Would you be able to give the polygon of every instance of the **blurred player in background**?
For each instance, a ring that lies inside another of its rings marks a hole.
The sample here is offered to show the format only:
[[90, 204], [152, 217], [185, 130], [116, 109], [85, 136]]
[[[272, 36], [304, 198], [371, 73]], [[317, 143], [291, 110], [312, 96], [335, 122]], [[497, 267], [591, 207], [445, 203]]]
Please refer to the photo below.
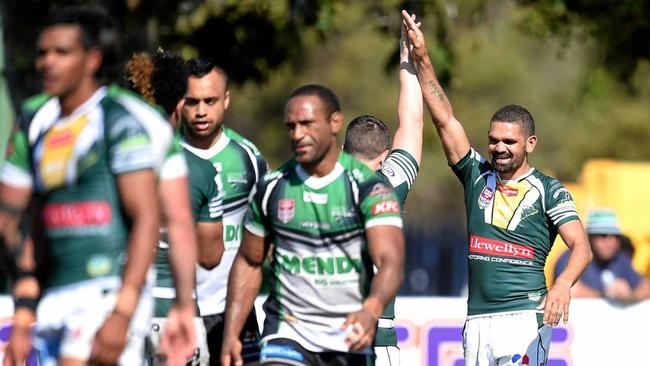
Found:
[[[500, 108], [491, 119], [488, 134], [488, 144], [491, 161], [487, 160], [471, 147], [462, 125], [455, 117], [448, 99], [438, 82], [422, 34], [413, 17], [403, 11], [413, 49], [411, 54], [417, 69], [423, 95], [441, 141], [448, 162], [464, 187], [469, 239], [469, 286], [468, 315], [464, 330], [465, 361], [467, 365], [546, 365], [550, 341], [552, 325], [557, 325], [562, 317], [567, 323], [571, 288], [590, 262], [592, 255], [584, 229], [579, 219], [570, 192], [558, 181], [529, 166], [528, 156], [534, 149], [537, 141], [532, 115], [521, 106], [511, 105]], [[567, 267], [557, 278], [553, 286], [547, 291], [543, 268], [552, 244], [558, 232], [571, 251]]]
[[[241, 242], [242, 234], [242, 224], [251, 191], [260, 178], [267, 171], [267, 164], [257, 149], [252, 143], [224, 125], [225, 114], [229, 106], [231, 93], [228, 87], [228, 77], [224, 70], [205, 60], [196, 59], [186, 62], [189, 74], [188, 85], [181, 111], [182, 119], [183, 147], [197, 156], [210, 162], [218, 171], [222, 179], [224, 192], [223, 205], [223, 219], [225, 251], [220, 265], [212, 270], [197, 268], [197, 288], [199, 307], [207, 331], [211, 365], [219, 365], [219, 357], [221, 350], [228, 276], [231, 266]], [[255, 313], [251, 311], [241, 332], [240, 338], [244, 346], [243, 356], [246, 363], [258, 361], [259, 355], [259, 329]]]
[[[423, 121], [423, 104], [421, 91], [415, 68], [409, 55], [409, 42], [406, 36], [406, 29], [404, 24], [401, 29], [399, 78], [400, 88], [398, 103], [398, 127], [391, 146], [389, 128], [380, 120], [372, 116], [361, 116], [352, 120], [346, 129], [344, 150], [375, 171], [383, 182], [392, 186], [403, 210], [408, 194], [418, 173], [422, 147]], [[385, 311], [379, 319], [377, 332], [373, 344], [376, 357], [375, 365], [400, 365], [399, 349], [397, 345], [397, 338], [393, 323], [395, 316], [393, 299], [387, 306]]]
[[[594, 260], [589, 265], [579, 281], [572, 289], [572, 297], [605, 297], [615, 301], [624, 302], [635, 302], [650, 298], [650, 281], [633, 268], [630, 255], [622, 249], [622, 240], [623, 236], [617, 216], [611, 209], [598, 209], [589, 213], [586, 222], [586, 229], [593, 252]], [[556, 261], [555, 276], [559, 275], [566, 267], [569, 257], [569, 253], [565, 253]]]
[[[213, 165], [183, 148], [188, 167], [190, 188], [191, 210], [187, 216], [196, 221], [196, 237], [183, 238], [185, 245], [179, 245], [170, 225], [165, 228], [157, 251], [155, 263], [157, 275], [156, 287], [154, 289], [155, 306], [151, 337], [153, 346], [150, 358], [154, 364], [159, 364], [166, 345], [162, 336], [168, 329], [169, 321], [165, 318], [178, 302], [178, 295], [174, 288], [175, 271], [170, 271], [170, 264], [181, 259], [176, 256], [187, 257], [186, 253], [178, 251], [178, 246], [186, 250], [188, 243], [199, 250], [198, 264], [207, 269], [211, 269], [217, 266], [223, 253], [222, 204], [223, 191], [220, 178]], [[128, 64], [129, 78], [138, 92], [153, 105], [158, 104], [163, 107], [173, 125], [177, 125], [180, 110], [187, 87], [187, 75], [183, 59], [179, 56], [168, 52], [158, 51], [151, 57], [147, 54], [135, 54]], [[207, 348], [205, 328], [201, 319], [197, 318], [194, 325], [198, 343], [192, 364], [208, 365], [209, 353]], [[194, 284], [195, 263], [184, 261], [182, 270], [185, 276], [191, 277], [193, 288]], [[160, 197], [163, 204], [178, 193], [171, 187]], [[166, 215], [178, 215], [179, 212], [163, 210]], [[194, 316], [195, 301], [191, 301], [191, 311]], [[175, 360], [166, 359], [167, 363], [176, 364]], [[180, 187], [176, 189], [187, 191], [187, 186]], [[162, 192], [166, 183], [162, 180], [161, 187]]]
[[[235, 260], [229, 281], [222, 361], [223, 365], [237, 365], [241, 363], [242, 344], [237, 337], [262, 283], [262, 265], [271, 241], [273, 245], [271, 291], [264, 307], [266, 315], [260, 360], [260, 364], [305, 365], [363, 365], [374, 360], [371, 345], [379, 317], [400, 286], [403, 276], [404, 242], [399, 204], [391, 188], [380, 180], [374, 172], [339, 148], [336, 137], [344, 122], [336, 96], [327, 88], [317, 85], [306, 85], [293, 92], [288, 100], [285, 112], [285, 122], [295, 157], [277, 170], [267, 174], [258, 185], [246, 217], [246, 228], [244, 240]], [[379, 271], [373, 276], [372, 262], [377, 265]]]
[[[124, 93], [119, 88], [102, 86], [101, 78], [108, 67], [118, 39], [102, 9], [90, 7], [62, 8], [50, 16], [38, 39], [36, 67], [42, 76], [45, 93], [29, 99], [23, 104], [18, 128], [12, 136], [8, 159], [1, 172], [0, 200], [17, 212], [24, 209], [33, 192], [34, 197], [33, 254], [37, 262], [24, 266], [15, 286], [16, 307], [15, 322], [4, 362], [8, 365], [22, 364], [30, 347], [29, 330], [36, 311], [35, 343], [41, 364], [77, 365], [94, 364], [142, 365], [143, 348], [151, 310], [150, 293], [143, 289], [158, 237], [159, 213], [156, 195], [156, 175], [172, 143], [172, 129], [157, 112], [140, 100]], [[147, 124], [156, 124], [155, 136], [150, 136]]]

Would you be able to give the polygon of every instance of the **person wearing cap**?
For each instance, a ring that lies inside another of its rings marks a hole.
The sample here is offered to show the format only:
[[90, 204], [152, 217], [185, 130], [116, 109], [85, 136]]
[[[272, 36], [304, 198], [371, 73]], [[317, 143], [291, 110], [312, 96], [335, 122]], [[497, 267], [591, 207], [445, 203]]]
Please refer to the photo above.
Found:
[[[633, 268], [629, 254], [621, 249], [622, 240], [623, 236], [616, 213], [608, 209], [599, 209], [589, 213], [586, 222], [586, 229], [594, 256], [579, 282], [572, 289], [572, 297], [605, 297], [612, 300], [622, 302], [635, 302], [650, 298], [650, 281]], [[555, 271], [556, 276], [564, 269], [568, 260], [568, 253], [564, 253], [557, 261]]]

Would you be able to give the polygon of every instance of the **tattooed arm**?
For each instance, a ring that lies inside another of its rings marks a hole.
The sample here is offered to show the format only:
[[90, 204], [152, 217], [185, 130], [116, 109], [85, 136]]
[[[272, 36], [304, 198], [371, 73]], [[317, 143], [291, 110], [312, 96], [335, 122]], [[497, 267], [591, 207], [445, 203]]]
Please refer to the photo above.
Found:
[[407, 33], [412, 46], [411, 56], [416, 66], [423, 97], [442, 143], [447, 160], [449, 164], [454, 165], [470, 151], [470, 145], [467, 136], [460, 122], [454, 117], [451, 105], [447, 97], [438, 81], [431, 61], [428, 54], [423, 34], [415, 22], [414, 16], [410, 16], [406, 11], [402, 11], [404, 22], [407, 29]]

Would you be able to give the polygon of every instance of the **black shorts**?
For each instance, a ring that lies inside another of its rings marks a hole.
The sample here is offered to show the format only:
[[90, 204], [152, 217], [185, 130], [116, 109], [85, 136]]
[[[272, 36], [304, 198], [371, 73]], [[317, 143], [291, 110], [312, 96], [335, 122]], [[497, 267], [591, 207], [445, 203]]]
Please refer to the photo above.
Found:
[[[242, 357], [245, 364], [258, 361], [260, 353], [259, 340], [260, 342], [260, 334], [254, 308], [246, 321], [239, 337], [242, 344]], [[203, 318], [207, 334], [207, 342], [210, 355], [210, 366], [220, 366], [220, 356], [222, 347], [225, 313], [205, 316]]]
[[305, 349], [298, 343], [292, 340], [285, 338], [274, 338], [262, 344], [260, 354], [260, 365], [266, 365], [271, 364], [278, 365], [305, 366], [374, 366], [374, 355], [370, 355], [355, 353], [338, 352], [334, 351], [324, 352], [312, 352]]

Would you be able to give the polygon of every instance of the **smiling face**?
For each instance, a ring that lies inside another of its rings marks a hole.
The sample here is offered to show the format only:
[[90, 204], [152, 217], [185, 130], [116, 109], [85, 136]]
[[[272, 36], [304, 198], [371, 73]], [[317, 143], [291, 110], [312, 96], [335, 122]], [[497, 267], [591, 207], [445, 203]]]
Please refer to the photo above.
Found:
[[304, 166], [316, 165], [322, 161], [332, 148], [336, 149], [336, 135], [340, 129], [342, 117], [340, 112], [334, 112], [329, 114], [323, 101], [316, 95], [299, 95], [290, 99], [286, 105], [285, 116], [285, 124], [288, 130], [291, 145], [296, 161]]
[[199, 142], [203, 145], [207, 144], [209, 146], [214, 143], [219, 135], [224, 116], [229, 104], [230, 92], [227, 87], [225, 79], [218, 71], [214, 70], [201, 77], [189, 76], [187, 90], [184, 100], [184, 103], [181, 109], [186, 136], [192, 140]]
[[66, 24], [52, 26], [43, 30], [40, 35], [37, 48], [38, 54], [35, 65], [37, 70], [42, 77], [44, 91], [52, 96], [64, 97], [74, 93], [82, 84], [85, 78], [93, 78], [101, 62], [100, 52], [96, 49], [85, 49], [81, 41], [81, 30], [79, 26]]
[[495, 170], [505, 179], [511, 179], [529, 170], [527, 159], [528, 154], [534, 150], [536, 143], [536, 136], [525, 136], [520, 123], [510, 123], [497, 121], [493, 121], [488, 132], [489, 150], [492, 164]]

